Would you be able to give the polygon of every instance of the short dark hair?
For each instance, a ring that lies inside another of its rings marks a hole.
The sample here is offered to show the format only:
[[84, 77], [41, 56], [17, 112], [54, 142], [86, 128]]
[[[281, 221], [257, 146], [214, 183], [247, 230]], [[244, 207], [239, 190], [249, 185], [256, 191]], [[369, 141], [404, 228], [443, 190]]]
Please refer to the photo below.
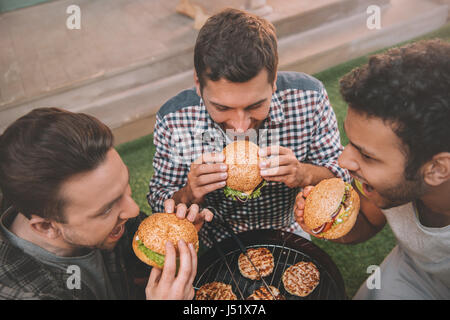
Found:
[[63, 211], [65, 202], [60, 193], [60, 188], [66, 180], [76, 174], [93, 170], [103, 162], [107, 153], [113, 147], [113, 136], [111, 130], [104, 124], [95, 118], [84, 113], [74, 113], [56, 108], [38, 108], [21, 117], [9, 126], [0, 137], [0, 187], [3, 193], [5, 201], [28, 218], [33, 214], [59, 222], [66, 222]]
[[405, 146], [404, 151], [407, 157], [407, 164], [405, 170], [405, 177], [410, 180], [417, 176], [418, 169], [436, 154], [450, 151], [450, 43], [439, 40], [423, 40], [378, 54], [370, 57], [368, 64], [353, 70], [340, 80], [340, 90], [343, 97], [352, 109], [362, 112], [370, 117], [377, 117], [390, 124], [396, 134]]
[[278, 63], [277, 40], [274, 26], [268, 21], [255, 15], [235, 9], [226, 9], [210, 17], [199, 31], [194, 51], [194, 63], [201, 90], [205, 85], [207, 78], [213, 81], [217, 81], [224, 78], [232, 82], [246, 82], [253, 78], [265, 67], [268, 72], [268, 82], [272, 84], [276, 77]]

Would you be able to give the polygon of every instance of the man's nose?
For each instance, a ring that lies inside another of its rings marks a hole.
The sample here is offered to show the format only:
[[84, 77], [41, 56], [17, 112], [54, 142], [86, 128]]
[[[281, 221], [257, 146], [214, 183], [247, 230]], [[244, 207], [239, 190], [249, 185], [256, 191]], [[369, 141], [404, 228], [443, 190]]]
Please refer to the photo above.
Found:
[[236, 132], [237, 133], [244, 133], [249, 129], [251, 124], [251, 120], [249, 116], [246, 112], [242, 111], [237, 111], [235, 115], [235, 119], [232, 119], [232, 125]]
[[356, 159], [355, 152], [354, 148], [349, 144], [344, 148], [344, 149], [342, 153], [338, 159], [338, 162], [339, 166], [350, 171], [355, 171], [355, 172], [359, 170], [359, 165]]
[[138, 216], [140, 210], [138, 205], [137, 204], [131, 196], [127, 196], [126, 200], [125, 209], [126, 210], [123, 210], [121, 215], [120, 218], [124, 220], [126, 220]]

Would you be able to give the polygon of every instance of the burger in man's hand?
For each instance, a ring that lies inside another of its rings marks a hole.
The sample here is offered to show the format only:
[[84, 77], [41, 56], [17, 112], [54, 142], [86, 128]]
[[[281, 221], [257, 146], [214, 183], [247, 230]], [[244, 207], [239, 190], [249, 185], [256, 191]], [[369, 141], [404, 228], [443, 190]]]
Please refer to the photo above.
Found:
[[360, 206], [360, 200], [358, 195], [351, 185], [338, 178], [332, 178], [323, 180], [315, 186], [306, 198], [303, 215], [303, 219], [305, 224], [317, 238], [335, 239], [339, 238], [347, 234], [353, 227], [356, 221]]
[[261, 189], [266, 183], [260, 175], [260, 169], [258, 165], [260, 159], [258, 154], [259, 148], [257, 145], [249, 141], [244, 140], [240, 141], [236, 141], [229, 144], [224, 148], [223, 153], [225, 157], [225, 162], [228, 166], [228, 174], [224, 190], [225, 196], [237, 200], [244, 202], [248, 200], [258, 198], [261, 193]]
[[164, 265], [165, 257], [165, 245], [168, 240], [174, 245], [178, 256], [179, 254], [177, 245], [179, 240], [183, 240], [187, 244], [192, 243], [197, 253], [198, 252], [199, 244], [197, 231], [194, 225], [186, 219], [179, 219], [175, 214], [165, 213], [155, 213], [142, 221], [135, 234], [132, 242], [132, 246], [136, 256], [146, 264], [162, 269]]

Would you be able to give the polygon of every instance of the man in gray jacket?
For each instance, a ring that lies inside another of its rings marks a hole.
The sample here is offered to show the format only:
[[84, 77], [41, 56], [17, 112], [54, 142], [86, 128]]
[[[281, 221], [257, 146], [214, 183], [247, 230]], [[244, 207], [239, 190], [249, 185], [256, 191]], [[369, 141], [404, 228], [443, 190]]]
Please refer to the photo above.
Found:
[[[193, 299], [194, 291], [192, 284], [196, 273], [197, 258], [194, 248], [183, 242], [178, 244], [180, 255], [180, 269], [176, 276], [176, 255], [174, 246], [169, 243], [166, 247], [166, 262], [163, 270], [154, 268], [149, 276], [149, 268], [137, 259], [131, 248], [132, 238], [140, 222], [145, 216], [131, 197], [128, 169], [113, 146], [113, 137], [110, 129], [95, 118], [85, 114], [70, 112], [54, 108], [43, 108], [33, 110], [10, 125], [0, 137], [0, 185], [3, 195], [3, 206], [6, 210], [0, 215], [0, 299], [134, 299], [140, 297], [150, 299]], [[196, 223], [202, 220], [197, 208], [189, 209], [189, 218]], [[187, 208], [180, 206], [177, 215], [183, 218], [188, 212]], [[138, 280], [144, 280], [142, 287], [137, 286]], [[173, 209], [173, 201], [166, 204]]]

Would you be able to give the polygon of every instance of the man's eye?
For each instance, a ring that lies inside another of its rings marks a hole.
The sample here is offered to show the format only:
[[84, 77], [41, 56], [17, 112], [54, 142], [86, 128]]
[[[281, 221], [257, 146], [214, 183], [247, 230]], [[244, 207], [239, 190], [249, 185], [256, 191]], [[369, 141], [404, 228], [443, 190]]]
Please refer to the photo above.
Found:
[[112, 211], [113, 207], [109, 207], [111, 208], [106, 209], [103, 214], [106, 215], [110, 213]]
[[228, 110], [229, 108], [226, 107], [216, 106], [216, 108], [219, 112], [220, 111], [224, 112]]
[[372, 157], [365, 155], [367, 154], [361, 153], [362, 157], [367, 160], [371, 160], [374, 158], [370, 158]]
[[254, 105], [246, 108], [246, 110], [252, 110], [257, 109], [263, 105], [261, 104], [257, 104], [259, 105]]

